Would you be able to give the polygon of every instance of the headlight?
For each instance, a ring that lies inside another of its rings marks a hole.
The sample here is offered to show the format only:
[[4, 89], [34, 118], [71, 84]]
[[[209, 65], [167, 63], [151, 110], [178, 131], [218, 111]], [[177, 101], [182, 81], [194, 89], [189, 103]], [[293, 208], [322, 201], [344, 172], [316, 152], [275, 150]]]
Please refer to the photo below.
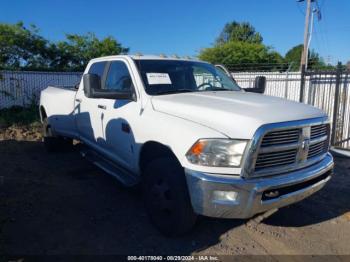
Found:
[[247, 140], [241, 140], [219, 139], [201, 139], [196, 142], [186, 154], [188, 161], [194, 164], [205, 166], [220, 167], [239, 167], [241, 164], [242, 157], [247, 144]]

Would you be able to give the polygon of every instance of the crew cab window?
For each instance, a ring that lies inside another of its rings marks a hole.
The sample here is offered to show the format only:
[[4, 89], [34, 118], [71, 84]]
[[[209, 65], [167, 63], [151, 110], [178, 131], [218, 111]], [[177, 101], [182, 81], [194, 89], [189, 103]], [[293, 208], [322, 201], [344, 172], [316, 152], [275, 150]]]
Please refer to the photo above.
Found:
[[90, 68], [89, 67], [89, 72], [87, 73], [91, 74], [95, 74], [98, 75], [102, 80], [102, 78], [106, 64], [106, 62], [97, 62], [93, 64], [92, 64]]
[[115, 90], [126, 91], [131, 90], [132, 84], [131, 75], [130, 77], [129, 71], [127, 67], [124, 62], [119, 61], [115, 61], [110, 64], [110, 65], [105, 84], [105, 89]]

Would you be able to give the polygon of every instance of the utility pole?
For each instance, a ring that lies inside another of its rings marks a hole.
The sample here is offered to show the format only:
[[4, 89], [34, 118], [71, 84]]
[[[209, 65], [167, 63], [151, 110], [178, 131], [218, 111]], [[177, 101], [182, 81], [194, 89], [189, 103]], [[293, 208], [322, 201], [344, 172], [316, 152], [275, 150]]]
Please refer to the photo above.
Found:
[[311, 4], [312, 0], [307, 0], [307, 7], [305, 20], [304, 35], [304, 46], [301, 59], [301, 63], [300, 68], [301, 68], [304, 66], [306, 66], [308, 57], [308, 46], [309, 30], [310, 18], [311, 8]]
[[316, 9], [313, 9], [311, 13], [311, 17], [310, 28], [309, 32], [310, 32], [308, 37], [307, 50], [306, 48], [307, 52], [307, 56], [305, 64], [305, 69], [309, 68], [308, 67], [308, 53], [312, 37], [313, 32], [314, 16], [315, 13], [320, 12]]

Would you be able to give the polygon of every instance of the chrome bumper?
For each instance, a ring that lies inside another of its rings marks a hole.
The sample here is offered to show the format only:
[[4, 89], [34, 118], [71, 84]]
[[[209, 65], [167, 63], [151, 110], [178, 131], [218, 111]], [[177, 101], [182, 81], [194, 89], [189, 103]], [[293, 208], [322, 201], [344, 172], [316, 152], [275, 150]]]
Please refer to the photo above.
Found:
[[185, 170], [187, 182], [193, 208], [196, 213], [210, 217], [233, 218], [248, 218], [271, 209], [283, 207], [299, 201], [311, 195], [322, 188], [330, 179], [332, 174], [334, 165], [332, 156], [328, 153], [323, 160], [311, 166], [292, 172], [272, 177], [256, 178], [243, 178], [238, 176], [213, 174], [199, 172], [187, 169]]

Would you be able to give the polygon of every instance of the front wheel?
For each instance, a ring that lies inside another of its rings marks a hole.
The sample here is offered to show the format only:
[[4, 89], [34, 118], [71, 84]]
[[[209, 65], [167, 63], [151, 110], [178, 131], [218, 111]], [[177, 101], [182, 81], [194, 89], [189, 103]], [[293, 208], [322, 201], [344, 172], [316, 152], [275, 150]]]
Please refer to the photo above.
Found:
[[196, 222], [197, 216], [193, 211], [188, 190], [185, 176], [183, 168], [176, 160], [169, 158], [160, 158], [154, 160], [148, 164], [145, 170], [144, 175], [143, 191], [146, 208], [152, 222], [159, 231], [168, 236], [177, 236], [182, 235], [190, 231], [194, 226]]
[[72, 148], [73, 140], [69, 138], [65, 138], [53, 135], [51, 127], [48, 122], [47, 118], [43, 120], [43, 139], [44, 145], [47, 151], [50, 152], [58, 152], [67, 151], [71, 149]]

